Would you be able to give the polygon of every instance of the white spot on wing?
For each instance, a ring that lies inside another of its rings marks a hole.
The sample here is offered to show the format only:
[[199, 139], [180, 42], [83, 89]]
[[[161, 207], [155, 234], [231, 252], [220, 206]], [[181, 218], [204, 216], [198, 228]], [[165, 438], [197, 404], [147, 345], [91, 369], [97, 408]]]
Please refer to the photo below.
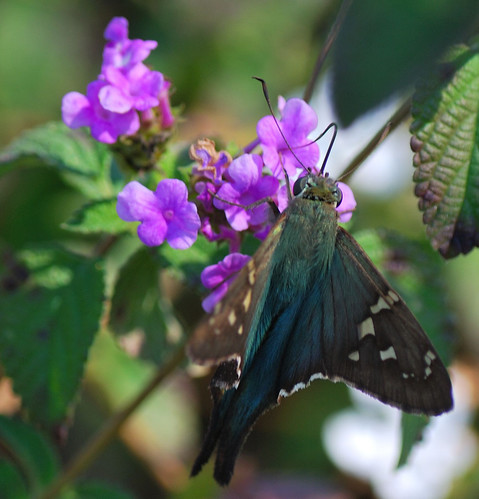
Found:
[[396, 359], [397, 361], [397, 357], [394, 349], [391, 345], [389, 348], [385, 350], [382, 350], [378, 353], [380, 353], [380, 359], [384, 361], [390, 359]]
[[252, 290], [250, 289], [249, 288], [243, 300], [243, 305], [245, 312], [248, 311], [249, 308], [251, 304]]
[[227, 319], [230, 326], [233, 326], [235, 324], [236, 320], [236, 315], [234, 310], [230, 310], [232, 311], [230, 312]]
[[380, 296], [376, 304], [370, 307], [371, 313], [376, 314], [380, 312], [381, 310], [386, 309], [390, 309], [390, 306], [382, 296]]
[[394, 303], [397, 303], [399, 300], [399, 296], [394, 291], [390, 289], [388, 292], [388, 296], [392, 299]]
[[239, 326], [237, 333], [238, 331], [238, 335], [242, 335], [244, 331], [244, 328], [242, 324], [241, 323], [240, 328]]
[[374, 325], [371, 317], [369, 317], [359, 324], [358, 329], [359, 336], [359, 340], [363, 339], [365, 336], [370, 335], [375, 335]]
[[351, 352], [348, 356], [349, 359], [355, 362], [359, 361], [360, 355], [359, 356], [359, 351], [356, 350], [356, 351]]
[[431, 351], [429, 349], [425, 355], [424, 359], [426, 363], [428, 366], [431, 365], [432, 361], [436, 359], [436, 355]]

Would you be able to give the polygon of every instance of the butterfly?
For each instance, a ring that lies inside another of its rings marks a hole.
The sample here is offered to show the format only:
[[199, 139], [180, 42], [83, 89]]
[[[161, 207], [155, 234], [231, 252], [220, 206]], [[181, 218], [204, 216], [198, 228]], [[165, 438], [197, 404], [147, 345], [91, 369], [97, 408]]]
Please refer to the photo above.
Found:
[[336, 207], [340, 204], [342, 195], [336, 181], [321, 170], [320, 174], [309, 173], [296, 181], [293, 190], [294, 196], [248, 264], [241, 270], [225, 296], [212, 313], [195, 331], [187, 347], [188, 356], [196, 363], [207, 365], [219, 364], [210, 384], [214, 404], [205, 440], [192, 469], [192, 476], [198, 474], [217, 446], [214, 476], [219, 485], [227, 485], [232, 476], [236, 459], [247, 436], [258, 417], [281, 400], [319, 378], [343, 382], [405, 412], [438, 415], [453, 408], [451, 381], [447, 371], [423, 329], [397, 292], [391, 287], [353, 237], [339, 225]]

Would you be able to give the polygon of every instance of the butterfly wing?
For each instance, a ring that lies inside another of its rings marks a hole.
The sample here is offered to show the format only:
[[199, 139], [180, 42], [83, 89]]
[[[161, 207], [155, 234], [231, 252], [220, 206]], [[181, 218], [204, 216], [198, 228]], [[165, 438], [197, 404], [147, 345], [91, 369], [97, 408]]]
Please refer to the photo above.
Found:
[[[336, 381], [342, 381], [371, 395], [386, 403], [408, 412], [436, 415], [451, 409], [453, 405], [450, 380], [447, 371], [427, 336], [404, 302], [381, 275], [355, 240], [343, 228], [338, 228], [335, 250], [326, 288], [313, 285], [285, 352], [280, 373], [280, 395], [285, 396], [305, 386], [313, 379], [324, 377]], [[319, 276], [311, 282], [320, 282]]]
[[[285, 215], [282, 215], [252, 258], [241, 270], [224, 297], [217, 305], [212, 315], [206, 318], [196, 329], [187, 346], [187, 353], [191, 360], [202, 365], [213, 365], [222, 363], [221, 368], [216, 377], [216, 384], [224, 389], [233, 386], [239, 377], [246, 356], [252, 357], [266, 330], [266, 324], [261, 329], [252, 325], [259, 320], [258, 313], [267, 296], [271, 281], [270, 269], [271, 257], [278, 243], [281, 232], [285, 223]], [[256, 332], [257, 339], [248, 338], [248, 334], [252, 330]], [[235, 368], [236, 374], [232, 375], [231, 367]]]

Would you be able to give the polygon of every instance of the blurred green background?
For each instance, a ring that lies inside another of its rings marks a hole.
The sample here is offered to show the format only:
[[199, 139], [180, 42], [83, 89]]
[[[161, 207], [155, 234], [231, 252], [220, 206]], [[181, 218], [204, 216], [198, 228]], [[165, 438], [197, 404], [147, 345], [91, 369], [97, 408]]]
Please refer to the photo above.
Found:
[[[244, 146], [255, 137], [255, 122], [267, 112], [259, 85], [250, 76], [260, 76], [266, 80], [274, 104], [277, 94], [287, 96], [300, 91], [309, 79], [316, 58], [340, 4], [336, 1], [245, 0], [240, 2], [215, 0], [136, 1], [4, 0], [0, 4], [0, 147], [30, 127], [60, 118], [61, 97], [72, 89], [84, 93], [88, 82], [94, 79], [100, 70], [104, 29], [113, 16], [125, 16], [130, 22], [130, 37], [157, 40], [159, 45], [146, 62], [172, 80], [175, 91], [171, 103], [184, 106], [178, 139], [187, 142], [203, 136], [217, 136]], [[222, 494], [211, 479], [211, 464], [195, 481], [188, 480], [189, 467], [198, 451], [211, 406], [205, 377], [192, 379], [184, 373], [173, 376], [127, 425], [118, 439], [84, 475], [121, 485], [138, 497], [215, 497]], [[346, 386], [319, 382], [281, 403], [281, 408], [262, 416], [247, 444], [236, 468], [240, 480], [258, 474], [275, 483], [274, 476], [283, 475], [314, 481], [315, 490], [334, 497], [371, 496], [368, 485], [343, 476], [333, 465], [324, 450], [321, 438], [321, 423], [335, 411], [350, 404]], [[64, 240], [66, 235], [59, 227], [83, 201], [47, 169], [13, 171], [0, 179], [0, 238], [16, 249], [33, 241]], [[121, 407], [153, 372], [153, 366], [127, 356], [107, 335], [100, 335], [92, 350], [85, 383], [71, 429], [61, 449], [66, 462], [112, 410]], [[462, 360], [457, 367], [467, 372], [472, 384], [477, 379], [479, 303], [477, 283], [479, 279], [479, 251], [443, 264]], [[357, 228], [384, 226], [420, 239], [425, 236], [411, 182], [392, 199], [378, 198], [367, 192], [358, 192]], [[17, 402], [1, 391], [3, 413], [15, 412]], [[476, 480], [474, 473], [458, 484], [471, 492]], [[371, 128], [376, 130], [385, 122], [381, 117]], [[242, 497], [240, 490], [223, 497]], [[408, 150], [407, 137], [400, 147]], [[409, 169], [412, 176], [412, 153]]]

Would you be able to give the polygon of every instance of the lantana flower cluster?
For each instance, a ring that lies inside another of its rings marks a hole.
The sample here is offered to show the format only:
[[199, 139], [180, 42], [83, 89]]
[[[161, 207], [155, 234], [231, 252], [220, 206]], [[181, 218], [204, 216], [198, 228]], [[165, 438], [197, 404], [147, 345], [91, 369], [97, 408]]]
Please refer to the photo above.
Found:
[[157, 46], [157, 41], [134, 39], [128, 39], [128, 21], [122, 17], [114, 17], [103, 33], [107, 42], [104, 49], [101, 71], [97, 79], [88, 84], [86, 95], [76, 92], [69, 92], [62, 99], [62, 119], [69, 128], [90, 127], [93, 138], [103, 143], [114, 144], [121, 135], [131, 136], [138, 132], [142, 122], [151, 122], [154, 114], [158, 115], [161, 129], [173, 126], [174, 120], [169, 101], [170, 84], [160, 72], [149, 69], [143, 62]]
[[[189, 148], [193, 163], [189, 188], [181, 180], [168, 178], [161, 180], [153, 192], [137, 181], [129, 182], [118, 195], [117, 212], [120, 218], [126, 221], [140, 221], [137, 232], [140, 239], [146, 246], [158, 246], [166, 241], [174, 249], [187, 249], [195, 242], [199, 232], [209, 241], [227, 243], [230, 253], [220, 262], [205, 268], [201, 276], [202, 284], [213, 292], [203, 301], [203, 308], [209, 312], [224, 295], [237, 272], [246, 264], [250, 257], [239, 253], [244, 234], [248, 232], [263, 241], [274, 222], [273, 204], [276, 212], [285, 210], [292, 196], [287, 191], [285, 179], [287, 174], [290, 185], [300, 176], [315, 168], [319, 160], [319, 146], [307, 137], [317, 128], [318, 119], [314, 110], [303, 100], [296, 98], [287, 100], [279, 98], [280, 120], [275, 120], [274, 116], [265, 116], [257, 123], [257, 139], [234, 159], [227, 151], [217, 151], [214, 142], [208, 139], [199, 140]], [[120, 136], [134, 134], [140, 130], [140, 116], [146, 123], [155, 112], [164, 128], [170, 127], [174, 120], [169, 104], [168, 93], [170, 86], [161, 73], [149, 69], [143, 62], [157, 45], [155, 41], [132, 40], [128, 39], [128, 24], [125, 18], [114, 18], [105, 29], [106, 45], [103, 54], [103, 64], [98, 79], [88, 85], [86, 96], [74, 91], [64, 96], [62, 108], [64, 122], [73, 129], [82, 126], [90, 127], [92, 135], [98, 141], [114, 144]], [[344, 184], [338, 183], [344, 197], [339, 208], [340, 221], [348, 221], [356, 204], [351, 190]], [[261, 154], [253, 153], [258, 144], [261, 148]]]

